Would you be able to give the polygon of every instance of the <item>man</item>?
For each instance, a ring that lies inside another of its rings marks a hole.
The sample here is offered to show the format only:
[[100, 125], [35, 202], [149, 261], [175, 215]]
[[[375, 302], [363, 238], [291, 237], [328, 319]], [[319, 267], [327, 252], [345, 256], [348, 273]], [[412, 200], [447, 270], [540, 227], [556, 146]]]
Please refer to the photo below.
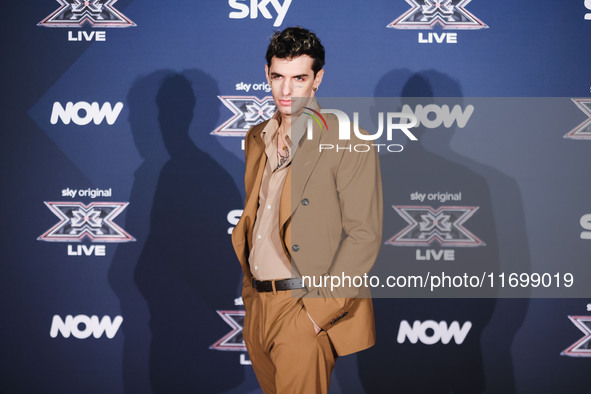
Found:
[[[232, 234], [233, 245], [242, 266], [244, 278], [242, 295], [246, 312], [243, 335], [255, 373], [264, 393], [327, 393], [336, 358], [368, 348], [375, 343], [374, 319], [371, 297], [357, 289], [334, 289], [304, 285], [303, 277], [321, 278], [327, 275], [362, 275], [369, 272], [376, 258], [381, 242], [382, 214], [382, 194], [378, 155], [374, 150], [360, 153], [350, 149], [353, 144], [363, 142], [352, 134], [351, 140], [338, 141], [339, 122], [335, 116], [325, 115], [320, 119], [315, 94], [322, 81], [325, 51], [315, 34], [301, 27], [293, 27], [274, 34], [267, 52], [265, 69], [277, 110], [271, 119], [251, 128], [245, 138], [246, 171], [245, 176], [246, 201], [244, 211]], [[329, 151], [320, 149], [321, 144], [339, 145], [347, 148]], [[313, 124], [311, 135], [305, 132], [308, 124]], [[314, 114], [318, 122], [308, 122]]]

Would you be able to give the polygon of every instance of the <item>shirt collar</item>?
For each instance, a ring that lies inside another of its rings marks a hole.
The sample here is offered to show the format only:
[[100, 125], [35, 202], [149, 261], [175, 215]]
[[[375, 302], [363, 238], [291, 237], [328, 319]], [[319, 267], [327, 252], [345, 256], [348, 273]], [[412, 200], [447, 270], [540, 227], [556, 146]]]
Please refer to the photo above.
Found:
[[[295, 155], [295, 153], [300, 142], [306, 131], [307, 121], [310, 117], [305, 114], [305, 109], [297, 118], [293, 119], [291, 128], [286, 131], [286, 136], [285, 141], [290, 151], [291, 156]], [[269, 120], [262, 132], [262, 138], [266, 145], [268, 145], [274, 137], [278, 129], [280, 122], [280, 114], [276, 110], [274, 114]], [[316, 111], [321, 110], [315, 97], [305, 106]]]

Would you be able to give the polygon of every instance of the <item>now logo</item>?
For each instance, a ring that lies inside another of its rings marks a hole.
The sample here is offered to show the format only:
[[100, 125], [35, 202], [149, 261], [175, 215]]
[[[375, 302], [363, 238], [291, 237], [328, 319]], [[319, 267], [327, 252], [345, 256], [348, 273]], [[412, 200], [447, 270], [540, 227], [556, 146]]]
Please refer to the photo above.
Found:
[[123, 108], [123, 102], [117, 102], [113, 107], [110, 102], [106, 102], [100, 107], [98, 102], [89, 103], [82, 101], [77, 103], [67, 102], [65, 108], [61, 103], [55, 102], [53, 106], [50, 120], [51, 124], [57, 124], [59, 120], [66, 125], [72, 122], [77, 125], [87, 125], [92, 121], [97, 125], [101, 124], [104, 120], [110, 125], [114, 124]]
[[422, 322], [415, 320], [411, 328], [409, 321], [403, 320], [400, 325], [397, 340], [400, 345], [408, 339], [410, 343], [415, 344], [419, 341], [426, 345], [433, 345], [440, 341], [443, 344], [448, 344], [453, 337], [455, 343], [459, 345], [463, 343], [472, 326], [470, 321], [465, 322], [461, 328], [457, 321], [454, 321], [448, 326], [447, 322], [443, 321], [437, 322], [433, 320], [429, 320]]
[[116, 334], [122, 323], [123, 319], [121, 316], [116, 316], [113, 320], [108, 316], [104, 316], [101, 320], [95, 315], [89, 317], [85, 315], [76, 315], [78, 316], [67, 315], [64, 321], [59, 315], [54, 315], [53, 318], [50, 333], [51, 338], [55, 338], [60, 334], [65, 338], [69, 338], [71, 335], [79, 339], [85, 339], [92, 336], [97, 339], [104, 335], [111, 340]]
[[[591, 0], [585, 0], [584, 4], [587, 9], [591, 11]], [[586, 19], [584, 20], [591, 20], [591, 13], [586, 13], [584, 18]]]
[[439, 127], [443, 124], [447, 128], [451, 128], [455, 122], [459, 128], [464, 128], [474, 112], [474, 105], [468, 105], [464, 108], [459, 105], [454, 105], [451, 111], [448, 105], [443, 105], [429, 104], [425, 106], [421, 105], [416, 105], [414, 111], [409, 104], [405, 104], [402, 109], [402, 113], [412, 114], [415, 116], [420, 124], [427, 128], [435, 128]]

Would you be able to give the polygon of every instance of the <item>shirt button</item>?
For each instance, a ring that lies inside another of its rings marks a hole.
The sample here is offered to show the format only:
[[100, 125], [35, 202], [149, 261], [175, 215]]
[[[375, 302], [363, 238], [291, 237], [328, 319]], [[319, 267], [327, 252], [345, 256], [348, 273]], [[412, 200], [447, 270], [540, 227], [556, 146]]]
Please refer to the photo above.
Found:
[[267, 204], [267, 209], [271, 209], [271, 204], [269, 204], [268, 206]]
[[309, 205], [309, 200], [306, 198], [305, 198], [301, 201], [302, 205], [306, 206]]
[[258, 266], [255, 266], [254, 269], [257, 270], [258, 270]]
[[259, 234], [257, 237], [257, 239], [261, 239], [262, 237], [263, 236]]
[[292, 246], [292, 250], [295, 252], [299, 251], [300, 249], [299, 245], [295, 244]]

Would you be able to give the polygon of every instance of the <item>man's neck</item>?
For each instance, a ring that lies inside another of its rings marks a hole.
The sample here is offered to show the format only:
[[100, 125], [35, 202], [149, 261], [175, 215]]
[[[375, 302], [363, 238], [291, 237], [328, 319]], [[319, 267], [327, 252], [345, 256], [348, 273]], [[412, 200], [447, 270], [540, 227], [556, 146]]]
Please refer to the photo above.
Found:
[[291, 125], [292, 117], [289, 115], [281, 115], [280, 118], [281, 122], [278, 130], [281, 134], [283, 139], [290, 129]]
[[283, 115], [283, 113], [280, 117], [281, 119], [281, 123], [280, 123], [283, 129], [283, 130], [287, 130], [291, 125], [292, 117], [291, 115]]

